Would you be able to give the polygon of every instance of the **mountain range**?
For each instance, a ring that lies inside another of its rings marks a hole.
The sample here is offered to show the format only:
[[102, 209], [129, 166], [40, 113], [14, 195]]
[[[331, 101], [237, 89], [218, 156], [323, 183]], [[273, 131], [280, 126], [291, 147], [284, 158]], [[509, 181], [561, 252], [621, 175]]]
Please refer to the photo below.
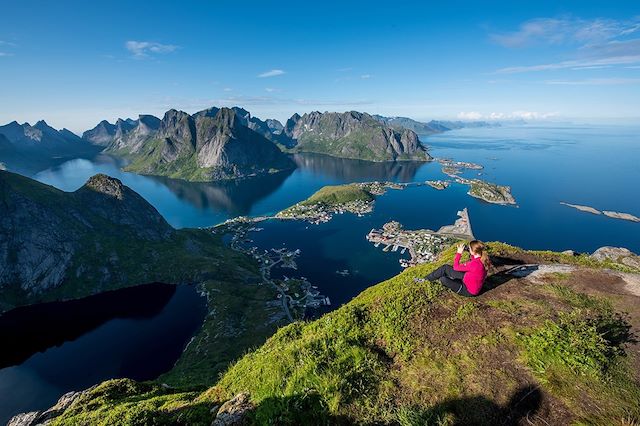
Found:
[[7, 169], [20, 171], [20, 165], [28, 164], [36, 171], [50, 166], [50, 162], [94, 154], [100, 151], [128, 160], [126, 170], [142, 174], [164, 176], [194, 181], [209, 181], [241, 178], [278, 172], [296, 168], [288, 153], [318, 153], [335, 157], [379, 162], [394, 161], [428, 161], [432, 159], [418, 135], [427, 135], [465, 127], [482, 127], [495, 125], [485, 122], [438, 121], [421, 122], [404, 117], [387, 117], [354, 111], [341, 113], [316, 111], [300, 115], [296, 113], [283, 124], [275, 119], [260, 120], [241, 107], [225, 108], [211, 107], [191, 115], [174, 109], [167, 111], [161, 119], [152, 115], [141, 115], [136, 119], [119, 119], [114, 123], [103, 120], [80, 137], [66, 129], [56, 130], [42, 120], [32, 126], [28, 123], [20, 124], [15, 121], [0, 127], [0, 161]]
[[67, 129], [57, 130], [50, 126], [42, 119], [32, 126], [28, 123], [20, 124], [14, 121], [0, 127], [0, 163], [4, 163], [6, 167], [18, 171], [28, 173], [49, 167], [54, 164], [74, 158], [95, 155], [100, 149]]

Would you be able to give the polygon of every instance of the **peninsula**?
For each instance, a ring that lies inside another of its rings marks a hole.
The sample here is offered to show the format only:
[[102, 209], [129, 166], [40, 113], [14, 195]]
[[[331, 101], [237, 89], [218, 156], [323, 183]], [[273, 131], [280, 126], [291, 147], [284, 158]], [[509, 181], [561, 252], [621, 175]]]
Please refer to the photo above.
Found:
[[454, 224], [441, 227], [438, 231], [426, 230], [405, 230], [401, 224], [394, 221], [384, 224], [381, 230], [372, 229], [365, 238], [377, 247], [384, 243], [383, 251], [397, 251], [401, 248], [401, 255], [408, 249], [411, 256], [409, 260], [402, 258], [398, 261], [404, 268], [434, 261], [441, 252], [458, 240], [474, 240], [467, 209], [458, 212], [459, 217]]
[[351, 213], [362, 216], [373, 211], [375, 196], [383, 195], [388, 189], [402, 190], [412, 183], [380, 182], [372, 182], [356, 183], [323, 187], [307, 199], [276, 214], [275, 219], [287, 219], [306, 220], [313, 224], [328, 222], [336, 214]]

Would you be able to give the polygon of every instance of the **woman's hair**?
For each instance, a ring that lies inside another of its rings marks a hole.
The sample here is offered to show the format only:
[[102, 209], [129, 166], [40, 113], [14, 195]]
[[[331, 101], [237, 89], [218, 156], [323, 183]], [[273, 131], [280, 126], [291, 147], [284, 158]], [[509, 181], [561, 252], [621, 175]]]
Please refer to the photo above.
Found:
[[484, 266], [487, 271], [492, 267], [491, 261], [485, 247], [484, 243], [478, 240], [474, 240], [469, 243], [470, 250], [475, 254], [479, 255]]

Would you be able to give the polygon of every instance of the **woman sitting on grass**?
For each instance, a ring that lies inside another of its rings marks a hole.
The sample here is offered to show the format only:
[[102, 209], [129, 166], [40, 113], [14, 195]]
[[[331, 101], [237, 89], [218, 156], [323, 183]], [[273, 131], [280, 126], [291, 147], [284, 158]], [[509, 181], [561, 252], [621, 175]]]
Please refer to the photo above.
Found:
[[463, 296], [470, 297], [477, 296], [480, 292], [488, 271], [491, 265], [490, 260], [484, 245], [481, 241], [476, 240], [469, 242], [469, 251], [471, 256], [471, 260], [465, 263], [460, 263], [461, 256], [465, 247], [464, 243], [458, 244], [457, 253], [454, 259], [453, 266], [449, 265], [444, 265], [438, 268], [429, 274], [426, 279], [430, 281], [434, 281], [438, 280], [446, 287], [454, 292]]

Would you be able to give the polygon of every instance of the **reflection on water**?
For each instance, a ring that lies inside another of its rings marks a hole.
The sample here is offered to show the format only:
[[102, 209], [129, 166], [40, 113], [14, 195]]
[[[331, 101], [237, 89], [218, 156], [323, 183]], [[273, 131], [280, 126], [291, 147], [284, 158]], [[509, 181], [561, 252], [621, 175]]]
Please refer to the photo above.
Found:
[[418, 170], [425, 165], [425, 162], [410, 161], [388, 162], [374, 162], [337, 158], [319, 154], [295, 154], [293, 159], [299, 167], [310, 172], [324, 175], [334, 179], [347, 182], [380, 180], [381, 181], [398, 181], [407, 182], [413, 180]]
[[230, 217], [248, 215], [256, 202], [267, 197], [282, 185], [294, 170], [289, 170], [264, 176], [246, 179], [215, 182], [191, 182], [163, 177], [151, 176], [150, 178], [163, 184], [181, 200], [186, 202], [199, 209], [210, 209], [221, 212]]

